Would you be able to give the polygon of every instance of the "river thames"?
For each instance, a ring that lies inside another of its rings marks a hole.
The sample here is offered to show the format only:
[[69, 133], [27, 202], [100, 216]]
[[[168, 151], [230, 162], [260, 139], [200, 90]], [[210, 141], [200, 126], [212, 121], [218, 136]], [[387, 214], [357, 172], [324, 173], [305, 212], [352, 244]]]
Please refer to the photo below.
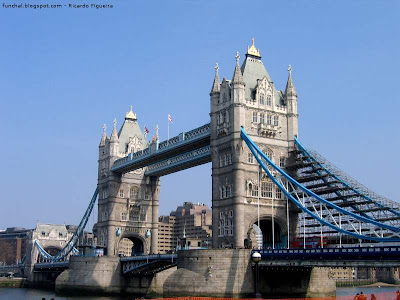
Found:
[[[54, 292], [46, 290], [31, 289], [13, 288], [0, 288], [0, 300], [42, 300], [42, 298], [49, 300], [52, 298], [55, 300], [119, 300], [134, 299], [134, 296], [117, 297], [91, 296], [64, 296], [56, 295]], [[337, 292], [336, 295], [338, 298], [342, 297], [347, 299], [349, 298], [344, 296], [353, 296], [361, 292], [365, 294], [373, 294], [377, 295], [377, 300], [382, 298], [378, 296], [385, 293], [386, 297], [381, 297], [387, 299], [388, 292], [393, 294], [393, 300], [395, 300], [395, 292], [400, 288], [395, 286], [391, 287], [355, 287], [337, 288]]]

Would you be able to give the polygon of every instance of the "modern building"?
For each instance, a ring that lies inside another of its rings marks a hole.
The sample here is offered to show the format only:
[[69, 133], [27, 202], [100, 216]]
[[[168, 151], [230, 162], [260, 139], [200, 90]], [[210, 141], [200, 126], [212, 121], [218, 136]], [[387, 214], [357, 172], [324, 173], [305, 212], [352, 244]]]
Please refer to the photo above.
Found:
[[206, 248], [211, 247], [212, 235], [212, 213], [210, 208], [204, 204], [199, 203], [195, 204], [190, 202], [185, 202], [182, 206], [178, 206], [176, 210], [170, 213], [170, 216], [160, 216], [159, 221], [159, 234], [158, 245], [160, 253], [166, 253], [175, 251], [177, 249], [186, 248], [184, 249]]

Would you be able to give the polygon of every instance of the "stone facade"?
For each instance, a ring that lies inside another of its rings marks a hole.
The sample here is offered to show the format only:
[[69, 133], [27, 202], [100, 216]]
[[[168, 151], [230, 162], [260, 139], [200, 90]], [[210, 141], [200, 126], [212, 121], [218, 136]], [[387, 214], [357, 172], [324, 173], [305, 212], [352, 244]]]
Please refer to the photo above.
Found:
[[[262, 62], [259, 50], [255, 48], [253, 39], [253, 45], [249, 47], [243, 65], [239, 66], [240, 55], [236, 54], [236, 64], [232, 80], [224, 79], [220, 82], [217, 65], [213, 86], [210, 94], [211, 118], [212, 187], [213, 227], [213, 244], [214, 248], [229, 247], [244, 247], [245, 243], [250, 243], [253, 226], [257, 221], [258, 200], [260, 203], [260, 210], [261, 220], [259, 225], [264, 235], [264, 247], [272, 246], [271, 239], [277, 242], [275, 247], [286, 247], [289, 223], [290, 240], [294, 237], [298, 216], [298, 211], [292, 204], [283, 199], [282, 194], [264, 174], [258, 175], [258, 165], [246, 145], [240, 137], [241, 126], [261, 149], [277, 164], [283, 167], [289, 158], [290, 151], [294, 149], [294, 138], [298, 133], [297, 97], [292, 80], [290, 66], [288, 79], [285, 92], [277, 90]], [[273, 235], [269, 227], [275, 228]]]
[[98, 207], [98, 221], [95, 225], [93, 230], [97, 238], [97, 245], [105, 248], [108, 256], [127, 255], [142, 253], [158, 253], [157, 247], [158, 243], [158, 209], [159, 179], [155, 177], [144, 177], [144, 168], [120, 175], [110, 171], [114, 161], [127, 155], [147, 148], [146, 136], [142, 132], [137, 121], [136, 116], [131, 109], [126, 115], [125, 120], [117, 134], [116, 122], [115, 120], [111, 136], [107, 138], [105, 125], [99, 148], [98, 183], [99, 194]]

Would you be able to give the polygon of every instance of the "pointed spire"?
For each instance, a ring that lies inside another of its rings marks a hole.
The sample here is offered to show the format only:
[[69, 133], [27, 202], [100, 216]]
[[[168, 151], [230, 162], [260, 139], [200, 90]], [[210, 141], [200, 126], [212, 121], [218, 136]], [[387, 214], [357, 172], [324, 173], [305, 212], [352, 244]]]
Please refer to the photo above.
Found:
[[292, 79], [292, 68], [290, 64], [288, 67], [288, 70], [289, 74], [287, 83], [285, 91], [286, 97], [290, 96], [294, 96], [297, 97], [297, 93], [296, 93]]
[[101, 139], [100, 146], [104, 146], [107, 138], [106, 131], [106, 124], [104, 124], [103, 127], [103, 131]]
[[118, 136], [116, 126], [117, 122], [116, 119], [114, 119], [113, 124], [113, 128], [111, 136], [111, 140], [109, 141], [114, 142], [118, 141]]
[[243, 85], [243, 78], [239, 64], [239, 58], [240, 60], [239, 52], [236, 52], [236, 57], [235, 55], [236, 60], [236, 64], [234, 73], [232, 81], [233, 84], [238, 83], [242, 83]]
[[220, 83], [218, 71], [219, 69], [218, 63], [217, 61], [215, 68], [215, 76], [212, 89], [211, 92], [212, 93], [219, 93], [220, 91]]

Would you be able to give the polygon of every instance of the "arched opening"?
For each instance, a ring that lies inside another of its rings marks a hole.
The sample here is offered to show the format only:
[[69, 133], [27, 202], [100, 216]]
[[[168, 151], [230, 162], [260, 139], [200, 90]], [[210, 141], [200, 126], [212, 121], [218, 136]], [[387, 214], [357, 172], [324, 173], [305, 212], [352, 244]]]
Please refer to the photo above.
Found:
[[129, 256], [142, 255], [144, 252], [144, 244], [142, 240], [140, 238], [136, 237], [125, 237], [120, 240], [118, 250], [118, 254], [121, 256]]
[[[50, 247], [45, 247], [44, 250], [52, 256], [54, 256], [58, 254], [61, 250], [61, 248], [54, 246], [48, 246]], [[41, 256], [40, 252], [39, 251], [36, 262], [37, 261], [39, 263], [43, 262], [47, 262], [47, 260]]]
[[260, 221], [260, 226], [256, 220], [255, 224], [261, 229], [262, 235], [262, 241], [263, 249], [273, 248], [278, 249], [285, 248], [286, 246], [286, 238], [283, 233], [282, 230], [281, 226], [278, 222], [274, 221], [274, 227], [271, 219], [263, 219], [261, 220]]

